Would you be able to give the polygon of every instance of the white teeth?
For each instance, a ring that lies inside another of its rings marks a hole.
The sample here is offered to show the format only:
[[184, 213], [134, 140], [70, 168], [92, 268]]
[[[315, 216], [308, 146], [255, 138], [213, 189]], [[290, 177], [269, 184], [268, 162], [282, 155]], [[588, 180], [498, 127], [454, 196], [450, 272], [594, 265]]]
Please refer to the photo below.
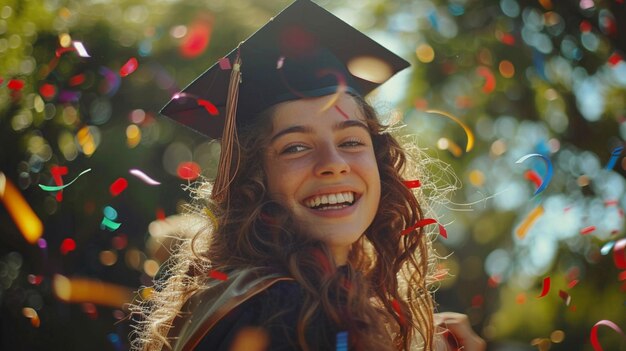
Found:
[[336, 209], [345, 207], [347, 205], [344, 205], [346, 202], [352, 204], [354, 201], [354, 192], [341, 192], [343, 193], [327, 194], [308, 199], [305, 204], [309, 207], [312, 208], [318, 207], [320, 205], [337, 205], [335, 206], [324, 206], [324, 209]]

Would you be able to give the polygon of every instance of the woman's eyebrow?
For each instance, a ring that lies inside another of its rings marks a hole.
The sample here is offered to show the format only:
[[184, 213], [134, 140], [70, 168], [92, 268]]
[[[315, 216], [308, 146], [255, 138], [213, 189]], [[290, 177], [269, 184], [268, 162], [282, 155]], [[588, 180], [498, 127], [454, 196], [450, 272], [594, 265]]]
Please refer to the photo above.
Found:
[[[314, 131], [311, 126], [301, 125], [296, 125], [284, 129], [278, 132], [271, 137], [270, 142], [271, 143], [277, 139], [287, 134], [296, 133], [312, 134]], [[369, 134], [369, 129], [367, 125], [363, 122], [359, 120], [346, 120], [333, 125], [333, 131], [341, 130], [352, 127], [359, 127], [365, 129]]]
[[294, 133], [300, 133], [309, 134], [313, 133], [313, 128], [309, 126], [297, 125], [296, 125], [284, 129], [278, 132], [271, 137], [270, 142], [270, 143], [273, 142], [280, 137], [287, 134]]

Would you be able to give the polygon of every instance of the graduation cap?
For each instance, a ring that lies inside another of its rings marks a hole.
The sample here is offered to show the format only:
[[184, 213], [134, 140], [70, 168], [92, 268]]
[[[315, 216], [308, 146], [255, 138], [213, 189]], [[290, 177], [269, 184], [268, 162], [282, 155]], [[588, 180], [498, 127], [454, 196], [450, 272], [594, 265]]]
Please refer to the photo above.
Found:
[[222, 59], [217, 62], [171, 99], [160, 113], [211, 138], [222, 138], [222, 148], [217, 176], [213, 190], [213, 199], [224, 198], [228, 190], [228, 185], [235, 175], [236, 169], [232, 161], [233, 154], [237, 152], [237, 128], [245, 125], [265, 109], [280, 102], [309, 97], [318, 97], [344, 91], [361, 96], [366, 95], [399, 71], [409, 66], [408, 62], [309, 0], [296, 0]]

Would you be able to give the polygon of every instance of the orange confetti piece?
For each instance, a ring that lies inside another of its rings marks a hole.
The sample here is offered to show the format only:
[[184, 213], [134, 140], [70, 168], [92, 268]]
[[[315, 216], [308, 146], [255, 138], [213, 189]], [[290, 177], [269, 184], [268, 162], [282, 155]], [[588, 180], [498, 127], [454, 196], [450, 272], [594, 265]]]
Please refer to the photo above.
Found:
[[549, 276], [544, 278], [542, 286], [543, 286], [541, 294], [537, 297], [540, 298], [545, 297], [548, 293], [550, 289], [551, 284], [551, 280]]
[[138, 67], [138, 62], [136, 58], [132, 57], [121, 67], [119, 73], [121, 77], [125, 77], [129, 75], [135, 71]]
[[62, 301], [73, 303], [82, 303], [87, 302], [117, 308], [121, 308], [132, 300], [132, 289], [114, 284], [86, 278], [69, 278], [58, 274], [54, 276], [52, 286], [56, 297]]
[[470, 128], [458, 118], [449, 113], [445, 112], [446, 111], [437, 110], [431, 109], [433, 110], [427, 110], [424, 112], [430, 113], [434, 113], [442, 115], [451, 119], [461, 126], [465, 132], [467, 136], [467, 139], [466, 152], [468, 152], [473, 148], [474, 142], [474, 135]]
[[40, 220], [14, 184], [0, 171], [0, 199], [3, 203], [9, 214], [17, 226], [24, 238], [31, 244], [35, 244], [43, 234], [43, 224]]
[[526, 235], [528, 231], [540, 216], [543, 215], [544, 211], [543, 206], [539, 205], [533, 209], [529, 214], [522, 222], [515, 231], [518, 238], [523, 239]]

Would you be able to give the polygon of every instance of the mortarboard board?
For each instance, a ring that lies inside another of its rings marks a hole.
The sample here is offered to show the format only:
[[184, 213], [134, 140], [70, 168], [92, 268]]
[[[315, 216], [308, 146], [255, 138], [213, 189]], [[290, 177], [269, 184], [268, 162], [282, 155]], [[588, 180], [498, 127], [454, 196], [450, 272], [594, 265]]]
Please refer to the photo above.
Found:
[[233, 178], [231, 161], [233, 145], [237, 128], [243, 126], [260, 112], [277, 103], [307, 97], [318, 97], [332, 94], [341, 89], [363, 97], [402, 69], [408, 67], [409, 63], [340, 19], [309, 0], [296, 0], [221, 60], [213, 65], [179, 93], [175, 95], [160, 112], [164, 115], [211, 138], [222, 138], [222, 152], [214, 192], [220, 192], [229, 186], [219, 177]]

